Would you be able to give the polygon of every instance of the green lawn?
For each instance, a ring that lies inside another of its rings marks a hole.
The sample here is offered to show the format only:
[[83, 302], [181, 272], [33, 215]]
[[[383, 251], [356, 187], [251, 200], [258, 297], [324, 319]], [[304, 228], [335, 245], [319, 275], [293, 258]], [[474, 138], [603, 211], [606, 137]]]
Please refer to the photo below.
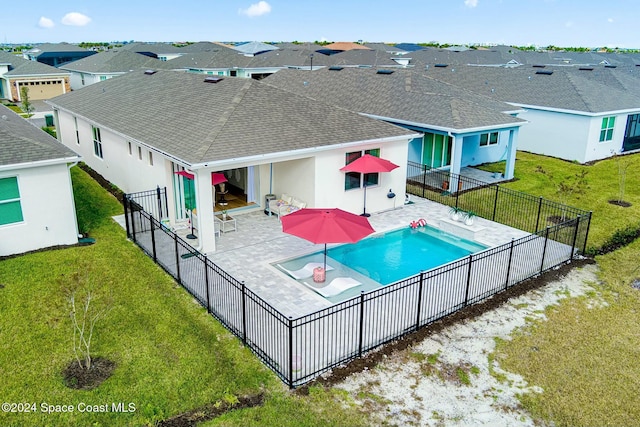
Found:
[[544, 392], [520, 396], [525, 408], [535, 417], [558, 426], [631, 426], [640, 424], [640, 347], [640, 324], [637, 317], [640, 312], [640, 291], [629, 286], [632, 280], [640, 280], [638, 257], [640, 250], [640, 239], [632, 244], [596, 259], [601, 271], [600, 283], [594, 285], [598, 299], [602, 299], [606, 305], [589, 303], [589, 297], [565, 300], [561, 305], [546, 309], [548, 320], [535, 322], [515, 335], [513, 342], [499, 342], [496, 352], [502, 368], [522, 375], [530, 384], [542, 387]]
[[[360, 425], [367, 423], [356, 411], [345, 409], [329, 392], [319, 391], [321, 404], [316, 405], [316, 399], [291, 396], [279, 379], [231, 334], [216, 321], [178, 285], [126, 238], [124, 231], [109, 218], [122, 211], [120, 205], [85, 173], [76, 167], [72, 171], [80, 228], [97, 240], [94, 245], [39, 252], [0, 261], [0, 347], [0, 394], [2, 402], [36, 403], [36, 413], [0, 413], [0, 426], [150, 425], [157, 421], [235, 396], [266, 393], [266, 402], [262, 407], [242, 410], [228, 415], [230, 424], [243, 425], [251, 420], [262, 425]], [[89, 391], [71, 390], [63, 384], [62, 370], [73, 358], [71, 323], [69, 319], [68, 297], [74, 290], [81, 296], [88, 289], [96, 295], [95, 307], [111, 306], [110, 312], [96, 325], [92, 347], [96, 356], [106, 357], [118, 364], [113, 375], [96, 389]], [[95, 413], [79, 412], [79, 404], [110, 405], [114, 402], [134, 403], [135, 413]], [[47, 414], [40, 412], [44, 405], [74, 405], [75, 412]]]
[[[519, 151], [517, 155], [515, 170], [516, 181], [500, 185], [507, 188], [542, 197], [593, 212], [593, 216], [588, 239], [588, 248], [602, 247], [615, 231], [631, 227], [640, 228], [640, 180], [636, 177], [640, 176], [640, 154], [636, 154], [600, 161], [592, 165], [582, 165], [552, 158]], [[619, 198], [619, 172], [618, 161], [628, 165], [626, 171], [626, 180], [624, 200], [631, 203], [631, 207], [622, 207], [611, 204], [607, 201]], [[582, 192], [569, 194], [558, 192], [561, 183], [574, 188], [582, 171], [587, 171], [584, 180], [586, 187]], [[481, 166], [482, 169], [492, 171], [504, 171], [504, 163]]]

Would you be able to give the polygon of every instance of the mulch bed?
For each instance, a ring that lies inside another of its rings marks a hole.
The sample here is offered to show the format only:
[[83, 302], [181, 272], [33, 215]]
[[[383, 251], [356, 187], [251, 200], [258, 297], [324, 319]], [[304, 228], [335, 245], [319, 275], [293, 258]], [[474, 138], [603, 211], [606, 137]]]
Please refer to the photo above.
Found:
[[224, 401], [198, 408], [156, 423], [156, 427], [192, 427], [204, 421], [210, 420], [232, 410], [244, 409], [262, 405], [264, 402], [264, 393], [259, 394], [239, 397], [237, 403], [231, 403]]
[[98, 357], [92, 360], [91, 369], [86, 369], [80, 365], [76, 359], [72, 361], [63, 372], [64, 381], [66, 386], [70, 388], [84, 390], [91, 390], [99, 386], [100, 384], [111, 376], [116, 366], [115, 362], [102, 358]]
[[608, 200], [608, 203], [622, 207], [629, 207], [633, 205], [629, 202], [624, 201], [620, 200]]

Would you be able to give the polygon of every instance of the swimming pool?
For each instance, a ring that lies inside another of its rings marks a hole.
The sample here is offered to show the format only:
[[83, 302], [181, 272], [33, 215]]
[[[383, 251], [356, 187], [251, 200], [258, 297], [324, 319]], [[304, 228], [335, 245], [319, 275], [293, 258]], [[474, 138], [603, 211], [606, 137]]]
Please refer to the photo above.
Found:
[[[429, 226], [416, 229], [408, 227], [393, 231], [373, 235], [354, 244], [346, 244], [333, 247], [327, 250], [327, 284], [335, 277], [354, 277], [363, 285], [327, 299], [333, 302], [341, 301], [356, 295], [363, 291], [369, 291], [412, 276], [423, 270], [429, 270], [450, 262], [484, 250], [487, 246], [454, 235]], [[283, 271], [300, 269], [310, 262], [323, 262], [323, 251], [273, 264]], [[299, 281], [313, 289], [311, 279]]]
[[374, 280], [384, 286], [414, 275], [423, 270], [428, 270], [486, 249], [484, 245], [457, 237], [451, 234], [427, 226], [416, 229], [405, 228], [364, 239], [355, 244], [348, 244], [335, 247], [328, 250], [327, 256]]

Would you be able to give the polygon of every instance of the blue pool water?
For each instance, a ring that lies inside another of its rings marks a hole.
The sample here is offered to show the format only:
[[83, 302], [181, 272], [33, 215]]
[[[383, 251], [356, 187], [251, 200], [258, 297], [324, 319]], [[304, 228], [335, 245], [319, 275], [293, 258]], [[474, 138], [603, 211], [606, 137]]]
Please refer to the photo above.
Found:
[[406, 228], [366, 238], [355, 244], [347, 244], [328, 249], [327, 257], [333, 259], [365, 276], [370, 278], [383, 285], [387, 285], [414, 275], [423, 270], [428, 270], [486, 249], [484, 245], [471, 241], [459, 238], [450, 234], [428, 226], [417, 229]]

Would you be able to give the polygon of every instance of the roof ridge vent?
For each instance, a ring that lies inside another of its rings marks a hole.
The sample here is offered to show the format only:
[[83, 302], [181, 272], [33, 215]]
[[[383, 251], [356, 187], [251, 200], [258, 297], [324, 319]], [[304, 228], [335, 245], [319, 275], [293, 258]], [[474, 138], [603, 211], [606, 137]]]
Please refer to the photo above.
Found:
[[152, 75], [158, 72], [156, 71], [158, 70], [148, 69], [144, 71], [144, 74], [147, 75]]
[[448, 67], [448, 64], [441, 63], [437, 63], [433, 65], [435, 66], [433, 67], [444, 68]]
[[586, 71], [592, 71], [595, 69], [592, 67], [579, 67], [579, 70]]
[[385, 69], [378, 69], [376, 73], [377, 74], [389, 75], [394, 73], [394, 71], [393, 70]]
[[223, 80], [224, 79], [223, 77], [213, 76], [207, 76], [209, 77], [205, 77], [204, 82], [207, 83], [217, 83]]
[[606, 68], [617, 68], [617, 66], [616, 65], [606, 64], [603, 66]]
[[540, 70], [535, 72], [537, 73], [535, 74], [546, 75], [552, 75], [553, 73], [553, 71], [551, 70]]
[[328, 69], [328, 70], [333, 71], [339, 71], [343, 70], [344, 67], [338, 66], [337, 66], [333, 65], [335, 66], [330, 66]]
[[535, 64], [531, 66], [534, 68], [545, 68], [546, 66], [547, 65], [539, 64]]

